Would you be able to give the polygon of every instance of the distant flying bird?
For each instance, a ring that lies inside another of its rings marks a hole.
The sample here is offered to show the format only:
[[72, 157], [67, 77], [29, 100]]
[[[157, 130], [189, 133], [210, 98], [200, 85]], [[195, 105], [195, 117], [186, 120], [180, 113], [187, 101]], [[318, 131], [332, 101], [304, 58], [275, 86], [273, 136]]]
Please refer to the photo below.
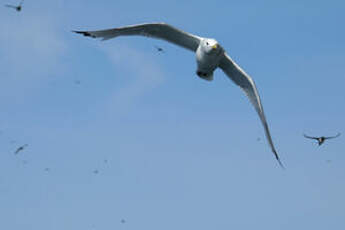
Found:
[[17, 151], [16, 149], [15, 154], [17, 154], [21, 151], [25, 149], [28, 145], [29, 144], [24, 144], [26, 145], [23, 145], [17, 148]]
[[19, 5], [16, 6], [7, 4], [4, 6], [11, 8], [12, 8], [19, 12], [22, 10], [22, 5], [24, 1], [25, 0], [22, 0]]
[[121, 223], [123, 224], [127, 222], [123, 219], [121, 219]]
[[100, 172], [98, 170], [94, 170], [93, 172], [94, 174], [98, 174]]
[[304, 134], [304, 137], [311, 139], [314, 139], [318, 141], [318, 144], [319, 146], [323, 144], [325, 140], [330, 139], [336, 138], [340, 136], [342, 134], [338, 133], [336, 136], [326, 137], [323, 136], [319, 137], [314, 137], [308, 136]]
[[264, 127], [266, 136], [271, 149], [279, 163], [283, 167], [272, 140], [266, 120], [260, 98], [253, 79], [230, 58], [223, 48], [215, 39], [200, 37], [183, 31], [164, 23], [147, 23], [117, 28], [94, 31], [73, 31], [73, 32], [94, 38], [102, 38], [102, 40], [106, 40], [120, 36], [130, 36], [137, 35], [151, 37], [164, 40], [173, 43], [196, 53], [196, 57], [197, 67], [196, 74], [201, 78], [209, 81], [213, 80], [213, 73], [218, 67], [237, 85], [243, 90], [256, 110]]
[[165, 52], [163, 48], [156, 46], [154, 47], [156, 48], [158, 52], [160, 52], [164, 53]]

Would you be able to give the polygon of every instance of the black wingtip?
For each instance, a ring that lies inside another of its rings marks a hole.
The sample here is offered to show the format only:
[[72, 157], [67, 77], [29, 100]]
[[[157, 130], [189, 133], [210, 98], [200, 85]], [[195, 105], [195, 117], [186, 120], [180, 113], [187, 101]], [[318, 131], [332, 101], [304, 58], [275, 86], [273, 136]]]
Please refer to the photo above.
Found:
[[280, 166], [283, 170], [286, 170], [285, 166], [283, 165], [279, 158], [280, 157], [276, 157], [277, 160]]
[[284, 165], [282, 163], [279, 157], [279, 156], [275, 150], [273, 150], [273, 152], [275, 156], [275, 157], [279, 164], [281, 168], [285, 170], [286, 169]]
[[95, 38], [97, 37], [93, 35], [86, 31], [72, 31], [72, 32], [84, 35], [84, 36], [89, 37]]

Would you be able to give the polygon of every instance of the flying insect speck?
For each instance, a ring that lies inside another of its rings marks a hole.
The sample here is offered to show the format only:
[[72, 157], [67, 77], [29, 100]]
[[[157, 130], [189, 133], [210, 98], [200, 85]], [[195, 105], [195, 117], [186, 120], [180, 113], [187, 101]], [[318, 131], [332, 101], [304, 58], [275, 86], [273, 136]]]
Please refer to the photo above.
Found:
[[158, 52], [166, 53], [165, 52], [165, 51], [162, 47], [156, 46], [155, 47]]
[[23, 151], [28, 145], [29, 144], [24, 144], [26, 145], [23, 145], [17, 148], [17, 150], [13, 153], [17, 154], [21, 151]]

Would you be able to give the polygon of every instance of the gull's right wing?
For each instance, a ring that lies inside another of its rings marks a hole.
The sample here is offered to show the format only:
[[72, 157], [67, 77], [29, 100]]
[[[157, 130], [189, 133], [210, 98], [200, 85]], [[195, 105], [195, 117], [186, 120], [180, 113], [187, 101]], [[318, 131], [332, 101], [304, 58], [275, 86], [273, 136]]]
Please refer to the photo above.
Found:
[[162, 39], [180, 46], [195, 52], [199, 45], [202, 38], [192, 34], [185, 32], [167, 24], [163, 23], [148, 23], [144, 24], [140, 24], [110, 29], [94, 31], [72, 31], [78, 33], [94, 38], [102, 38], [102, 40], [106, 40], [120, 36], [135, 36], [135, 35], [151, 37], [158, 39]]
[[318, 140], [318, 138], [316, 137], [312, 137], [305, 134], [303, 134], [305, 138], [313, 139]]

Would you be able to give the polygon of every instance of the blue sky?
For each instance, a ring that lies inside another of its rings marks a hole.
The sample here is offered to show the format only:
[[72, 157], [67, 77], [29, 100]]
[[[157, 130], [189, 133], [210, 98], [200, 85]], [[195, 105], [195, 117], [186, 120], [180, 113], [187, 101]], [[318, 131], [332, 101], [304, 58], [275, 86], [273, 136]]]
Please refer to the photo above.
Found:
[[[345, 223], [345, 173], [344, 136], [329, 141], [320, 147], [315, 143], [302, 137], [302, 133], [330, 136], [340, 132], [344, 133], [345, 35], [343, 28], [345, 3], [341, 1], [217, 1], [210, 2], [186, 1], [38, 1], [24, 1], [22, 13], [0, 6], [0, 103], [2, 112], [0, 119], [0, 228], [13, 230], [62, 229], [150, 229], [154, 230], [199, 229], [344, 229]], [[256, 81], [276, 148], [287, 170], [280, 169], [265, 139], [263, 128], [256, 113], [243, 93], [220, 70], [216, 70], [214, 82], [203, 81], [195, 75], [195, 54], [165, 42], [141, 37], [123, 37], [103, 42], [73, 34], [70, 30], [101, 29], [145, 22], [166, 22], [191, 33], [217, 39], [235, 61]], [[22, 144], [30, 145], [17, 155], [12, 154]], [[158, 53], [154, 46], [162, 46], [166, 52]], [[17, 3], [13, 0], [4, 0], [0, 3]]]

